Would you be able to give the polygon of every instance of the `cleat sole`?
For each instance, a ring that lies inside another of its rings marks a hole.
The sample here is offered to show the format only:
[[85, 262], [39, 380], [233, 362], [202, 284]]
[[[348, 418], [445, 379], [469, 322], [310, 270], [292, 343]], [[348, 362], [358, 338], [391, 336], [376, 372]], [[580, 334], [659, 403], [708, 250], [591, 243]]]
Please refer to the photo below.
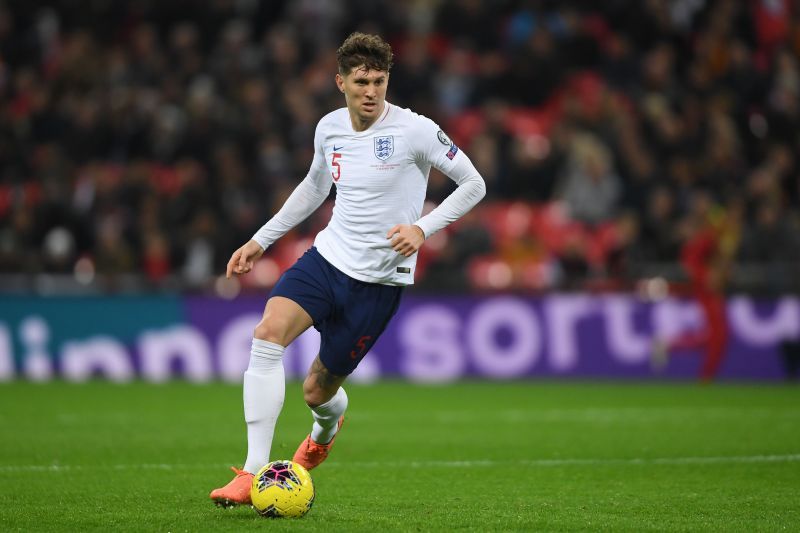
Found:
[[213, 499], [214, 504], [218, 507], [224, 508], [226, 509], [235, 507], [241, 505], [251, 505], [248, 503], [242, 503], [226, 498], [222, 498], [218, 499]]

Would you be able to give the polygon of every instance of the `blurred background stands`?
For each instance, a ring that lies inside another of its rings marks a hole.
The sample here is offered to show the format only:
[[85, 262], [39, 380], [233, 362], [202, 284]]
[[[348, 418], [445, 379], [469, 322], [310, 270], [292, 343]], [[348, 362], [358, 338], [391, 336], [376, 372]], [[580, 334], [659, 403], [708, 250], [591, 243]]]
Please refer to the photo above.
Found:
[[[800, 241], [800, 2], [791, 0], [503, 1], [456, 0], [393, 2], [386, 0], [259, 2], [255, 0], [86, 2], [63, 0], [48, 3], [0, 1], [0, 290], [51, 292], [192, 290], [232, 296], [242, 289], [265, 289], [301, 254], [330, 216], [331, 201], [269, 250], [254, 272], [236, 283], [219, 280], [230, 253], [273, 214], [309, 169], [315, 121], [343, 104], [333, 82], [336, 47], [350, 31], [378, 32], [391, 42], [396, 55], [388, 99], [435, 119], [474, 161], [488, 183], [488, 198], [470, 215], [429, 240], [420, 258], [417, 282], [422, 290], [626, 290], [685, 279], [678, 260], [693, 220], [713, 220], [716, 213], [739, 209], [742, 215], [729, 290], [759, 293], [800, 292]], [[451, 181], [436, 171], [431, 173], [428, 210], [453, 190]]]

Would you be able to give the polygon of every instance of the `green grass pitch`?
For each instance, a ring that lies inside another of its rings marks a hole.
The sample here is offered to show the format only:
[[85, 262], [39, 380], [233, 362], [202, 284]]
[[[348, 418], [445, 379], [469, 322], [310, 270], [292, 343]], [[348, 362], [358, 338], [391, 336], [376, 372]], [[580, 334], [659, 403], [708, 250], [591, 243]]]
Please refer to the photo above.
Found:
[[[198, 386], [181, 383], [164, 385], [91, 383], [86, 385], [9, 383], [0, 387], [0, 531], [275, 531], [486, 530], [735, 531], [800, 530], [800, 388], [787, 386], [530, 382], [461, 384], [426, 387], [391, 381], [369, 386], [350, 385], [348, 420], [329, 460], [313, 472], [318, 497], [309, 515], [297, 520], [263, 519], [247, 506], [228, 510], [213, 507], [207, 492], [230, 479], [229, 465], [241, 466], [246, 446], [239, 387], [219, 384]], [[287, 387], [287, 398], [273, 448], [273, 459], [289, 458], [310, 427], [310, 417], [302, 402], [298, 383]]]

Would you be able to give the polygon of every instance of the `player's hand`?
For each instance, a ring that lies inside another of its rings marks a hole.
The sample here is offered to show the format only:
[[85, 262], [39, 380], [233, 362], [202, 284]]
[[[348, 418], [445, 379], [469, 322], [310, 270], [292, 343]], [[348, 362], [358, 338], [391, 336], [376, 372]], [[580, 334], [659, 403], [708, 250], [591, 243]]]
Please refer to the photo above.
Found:
[[389, 230], [386, 237], [391, 240], [392, 249], [408, 258], [415, 253], [416, 253], [425, 241], [425, 235], [421, 228], [415, 225], [398, 224]]
[[251, 271], [255, 261], [265, 252], [255, 240], [251, 240], [235, 251], [227, 264], [226, 274], [226, 278], [230, 278], [232, 274], [236, 274], [240, 275], [245, 274]]

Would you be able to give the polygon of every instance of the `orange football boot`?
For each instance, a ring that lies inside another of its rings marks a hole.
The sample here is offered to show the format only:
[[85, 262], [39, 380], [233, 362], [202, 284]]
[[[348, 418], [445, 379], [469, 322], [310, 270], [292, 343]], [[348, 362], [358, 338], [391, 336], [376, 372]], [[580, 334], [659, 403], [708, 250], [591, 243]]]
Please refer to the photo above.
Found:
[[305, 439], [300, 445], [293, 457], [293, 462], [297, 463], [306, 468], [306, 470], [311, 470], [323, 462], [327, 457], [333, 444], [341, 429], [344, 422], [344, 416], [340, 416], [338, 423], [337, 431], [330, 443], [324, 444], [319, 444], [313, 441], [310, 434]]
[[247, 505], [251, 504], [250, 492], [254, 475], [250, 473], [231, 466], [236, 475], [230, 482], [223, 487], [213, 490], [210, 494], [210, 498], [214, 501], [216, 505], [223, 507], [230, 507], [238, 505]]

